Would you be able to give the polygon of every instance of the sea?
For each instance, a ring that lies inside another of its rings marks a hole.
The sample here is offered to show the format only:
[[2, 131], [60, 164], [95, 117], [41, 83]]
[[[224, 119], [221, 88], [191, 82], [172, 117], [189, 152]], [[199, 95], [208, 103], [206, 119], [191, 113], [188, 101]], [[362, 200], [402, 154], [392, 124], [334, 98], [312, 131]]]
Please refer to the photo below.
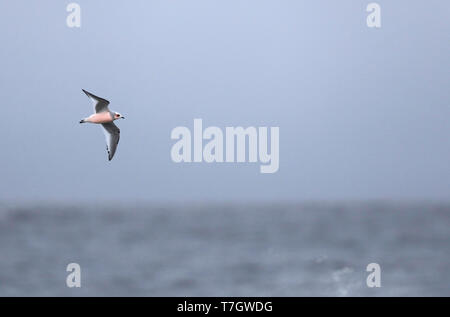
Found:
[[[33, 205], [0, 203], [0, 296], [296, 296], [450, 296], [450, 203], [367, 201], [363, 202], [315, 202], [259, 204], [231, 203], [145, 204], [141, 203], [80, 205], [63, 203], [44, 203]], [[71, 262], [79, 265], [79, 287], [68, 287], [67, 278], [73, 271], [67, 269]], [[366, 269], [371, 262], [379, 265], [379, 285], [368, 284], [367, 280], [372, 271]]]

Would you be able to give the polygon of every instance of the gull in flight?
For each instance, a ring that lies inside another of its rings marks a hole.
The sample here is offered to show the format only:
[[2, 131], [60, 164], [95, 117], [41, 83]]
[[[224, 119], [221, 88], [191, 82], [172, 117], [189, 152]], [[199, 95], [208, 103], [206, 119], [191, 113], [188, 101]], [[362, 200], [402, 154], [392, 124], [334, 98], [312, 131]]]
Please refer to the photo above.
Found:
[[83, 89], [82, 89], [85, 94], [89, 97], [93, 104], [95, 113], [88, 117], [81, 120], [80, 123], [88, 123], [101, 124], [105, 135], [106, 141], [107, 146], [106, 147], [108, 154], [108, 160], [111, 161], [116, 151], [119, 142], [120, 136], [120, 130], [114, 123], [115, 120], [120, 119], [125, 119], [121, 114], [113, 111], [109, 110], [108, 106], [110, 102], [102, 98], [96, 96]]

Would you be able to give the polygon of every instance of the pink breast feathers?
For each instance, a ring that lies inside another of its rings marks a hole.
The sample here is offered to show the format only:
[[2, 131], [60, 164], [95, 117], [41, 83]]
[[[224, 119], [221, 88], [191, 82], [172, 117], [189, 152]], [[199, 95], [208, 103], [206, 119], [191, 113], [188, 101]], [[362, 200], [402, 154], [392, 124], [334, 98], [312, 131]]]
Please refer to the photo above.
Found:
[[97, 113], [90, 116], [86, 121], [99, 124], [111, 122], [113, 121], [111, 114], [108, 112], [100, 112], [102, 113]]

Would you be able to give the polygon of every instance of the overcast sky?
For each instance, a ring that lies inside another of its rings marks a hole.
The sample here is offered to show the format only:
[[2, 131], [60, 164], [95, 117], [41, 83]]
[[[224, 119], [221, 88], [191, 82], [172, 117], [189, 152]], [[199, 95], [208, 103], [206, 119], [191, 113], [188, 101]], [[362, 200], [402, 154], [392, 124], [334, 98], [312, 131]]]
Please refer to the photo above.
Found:
[[[20, 1], [0, 1], [0, 100], [2, 114], [0, 128], [0, 200], [118, 201], [269, 201], [324, 199], [415, 199], [450, 200], [450, 67], [450, 1], [380, 1], [382, 24], [380, 30], [366, 27], [366, 5], [371, 1], [226, 0], [120, 1], [80, 0], [82, 28], [68, 28], [66, 6], [70, 1]], [[178, 164], [171, 161], [170, 150], [175, 141], [170, 138], [171, 130], [179, 125], [193, 129], [193, 118], [203, 118], [203, 126], [278, 126], [280, 130], [280, 170], [274, 174], [259, 174], [259, 164]], [[122, 133], [116, 157], [108, 163], [102, 128], [92, 125], [79, 125], [78, 121], [91, 113], [92, 107], [82, 88], [110, 100], [112, 109], [120, 112], [127, 118], [117, 123]]]

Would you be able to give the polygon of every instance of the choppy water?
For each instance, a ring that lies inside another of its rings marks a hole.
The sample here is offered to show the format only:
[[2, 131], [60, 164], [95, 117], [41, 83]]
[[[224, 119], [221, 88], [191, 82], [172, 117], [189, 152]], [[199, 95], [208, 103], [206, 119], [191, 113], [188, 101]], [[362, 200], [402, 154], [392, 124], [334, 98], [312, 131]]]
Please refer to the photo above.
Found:
[[[187, 207], [136, 206], [127, 208], [47, 206], [33, 207], [0, 207], [0, 295], [63, 296], [275, 296], [413, 296], [450, 295], [450, 205], [426, 204], [363, 203], [359, 204], [311, 204], [296, 205], [194, 205]], [[72, 262], [80, 263], [82, 272], [81, 288], [67, 288], [65, 282], [67, 274], [66, 265]], [[375, 289], [366, 287], [366, 265], [372, 262], [381, 264], [381, 288]]]

